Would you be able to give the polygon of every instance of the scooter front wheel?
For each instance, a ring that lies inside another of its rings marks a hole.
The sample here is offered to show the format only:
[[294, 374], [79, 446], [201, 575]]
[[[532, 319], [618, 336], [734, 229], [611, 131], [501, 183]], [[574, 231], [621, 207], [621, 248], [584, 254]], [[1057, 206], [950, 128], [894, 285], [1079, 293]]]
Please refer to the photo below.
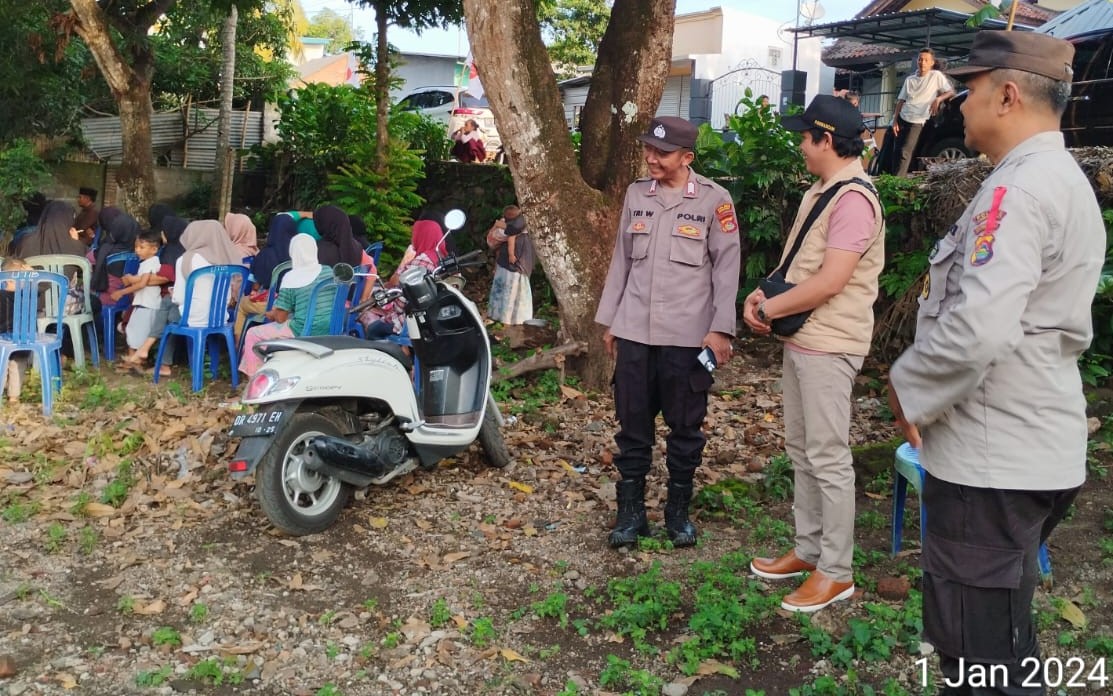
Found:
[[256, 494], [263, 511], [274, 525], [288, 534], [299, 536], [322, 532], [333, 524], [350, 496], [351, 487], [337, 479], [319, 474], [305, 466], [304, 455], [307, 443], [311, 438], [322, 435], [341, 436], [340, 430], [331, 420], [317, 413], [299, 412], [294, 415], [289, 425], [260, 461], [256, 478]]
[[503, 468], [510, 463], [511, 457], [500, 429], [497, 417], [490, 407], [486, 412], [478, 435], [478, 439], [485, 454], [489, 465], [495, 468]]

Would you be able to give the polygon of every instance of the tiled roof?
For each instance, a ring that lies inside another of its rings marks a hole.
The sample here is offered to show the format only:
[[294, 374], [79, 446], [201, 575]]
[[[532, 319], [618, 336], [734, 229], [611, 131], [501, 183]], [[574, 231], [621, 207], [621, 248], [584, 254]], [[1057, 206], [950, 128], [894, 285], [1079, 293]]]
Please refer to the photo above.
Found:
[[902, 49], [882, 44], [866, 44], [849, 39], [839, 39], [833, 44], [822, 49], [822, 61], [829, 64], [836, 61], [845, 61], [853, 59], [862, 59], [879, 58], [904, 53]]

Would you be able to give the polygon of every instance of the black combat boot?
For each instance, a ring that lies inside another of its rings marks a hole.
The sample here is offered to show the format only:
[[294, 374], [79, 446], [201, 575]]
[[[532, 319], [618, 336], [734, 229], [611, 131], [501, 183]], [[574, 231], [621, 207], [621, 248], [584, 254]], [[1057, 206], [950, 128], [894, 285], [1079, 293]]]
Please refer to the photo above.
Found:
[[608, 538], [610, 546], [614, 548], [636, 544], [639, 536], [649, 536], [650, 532], [644, 500], [645, 478], [637, 479], [623, 479], [616, 483], [616, 494], [618, 506], [615, 524]]
[[695, 545], [698, 531], [688, 518], [688, 511], [693, 493], [693, 483], [680, 484], [670, 480], [668, 487], [668, 496], [665, 509], [665, 524], [668, 535], [674, 547], [689, 547]]

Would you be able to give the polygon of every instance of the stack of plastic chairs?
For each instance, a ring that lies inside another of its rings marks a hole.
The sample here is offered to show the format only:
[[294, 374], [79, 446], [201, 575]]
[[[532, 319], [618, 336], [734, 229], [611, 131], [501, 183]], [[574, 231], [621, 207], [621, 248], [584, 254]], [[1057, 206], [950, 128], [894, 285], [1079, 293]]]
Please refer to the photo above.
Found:
[[[114, 304], [102, 304], [101, 311], [102, 332], [104, 337], [105, 359], [109, 361], [115, 360], [116, 319], [131, 306], [133, 296], [129, 294], [124, 296]], [[110, 266], [119, 262], [124, 262], [124, 274], [135, 274], [138, 270], [140, 263], [138, 255], [133, 252], [117, 252], [107, 257], [105, 263]]]
[[68, 282], [65, 276], [44, 271], [33, 270], [0, 272], [0, 288], [14, 292], [14, 302], [11, 333], [0, 335], [0, 385], [6, 385], [9, 360], [14, 353], [29, 351], [34, 355], [41, 376], [43, 413], [49, 416], [52, 412], [55, 392], [60, 390], [62, 377], [61, 360], [64, 303], [58, 303], [56, 313], [48, 319], [55, 325], [55, 333], [40, 333], [38, 318], [40, 288], [47, 294], [55, 293], [60, 297], [65, 297], [68, 291]]
[[[78, 267], [83, 291], [84, 307], [80, 314], [64, 315], [63, 323], [69, 330], [74, 353], [74, 367], [84, 368], [86, 363], [84, 344], [81, 339], [84, 328], [94, 366], [99, 366], [99, 350], [96, 332], [96, 322], [93, 314], [89, 284], [91, 279], [91, 265], [87, 258], [74, 255], [53, 254], [28, 257], [25, 261], [30, 266], [61, 275], [66, 275], [65, 267]], [[39, 318], [39, 330], [44, 333], [57, 310], [57, 304], [62, 303], [64, 312], [65, 296], [60, 297], [52, 291], [45, 296], [45, 315]]]
[[[238, 386], [238, 360], [233, 332], [233, 323], [228, 320], [227, 305], [235, 277], [239, 277], [242, 284], [247, 282], [248, 269], [241, 265], [219, 265], [204, 267], [193, 271], [186, 280], [185, 300], [179, 322], [168, 324], [162, 334], [154, 368], [154, 382], [158, 383], [160, 370], [166, 348], [172, 335], [185, 336], [189, 341], [189, 352], [192, 383], [192, 390], [196, 392], [202, 390], [205, 353], [209, 355], [211, 380], [217, 377], [219, 338], [224, 338], [231, 366], [231, 381], [233, 388]], [[211, 279], [212, 287], [211, 299], [207, 314], [207, 323], [203, 326], [190, 326], [188, 322], [195, 288], [201, 279]]]

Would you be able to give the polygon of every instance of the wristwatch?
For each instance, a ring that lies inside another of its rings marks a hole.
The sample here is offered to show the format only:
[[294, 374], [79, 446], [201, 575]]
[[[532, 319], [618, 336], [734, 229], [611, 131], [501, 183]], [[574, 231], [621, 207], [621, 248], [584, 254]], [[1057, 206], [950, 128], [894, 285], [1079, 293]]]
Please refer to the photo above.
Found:
[[768, 324], [769, 320], [765, 312], [765, 301], [763, 300], [758, 306], [756, 310], [756, 315], [759, 320], [763, 323]]

